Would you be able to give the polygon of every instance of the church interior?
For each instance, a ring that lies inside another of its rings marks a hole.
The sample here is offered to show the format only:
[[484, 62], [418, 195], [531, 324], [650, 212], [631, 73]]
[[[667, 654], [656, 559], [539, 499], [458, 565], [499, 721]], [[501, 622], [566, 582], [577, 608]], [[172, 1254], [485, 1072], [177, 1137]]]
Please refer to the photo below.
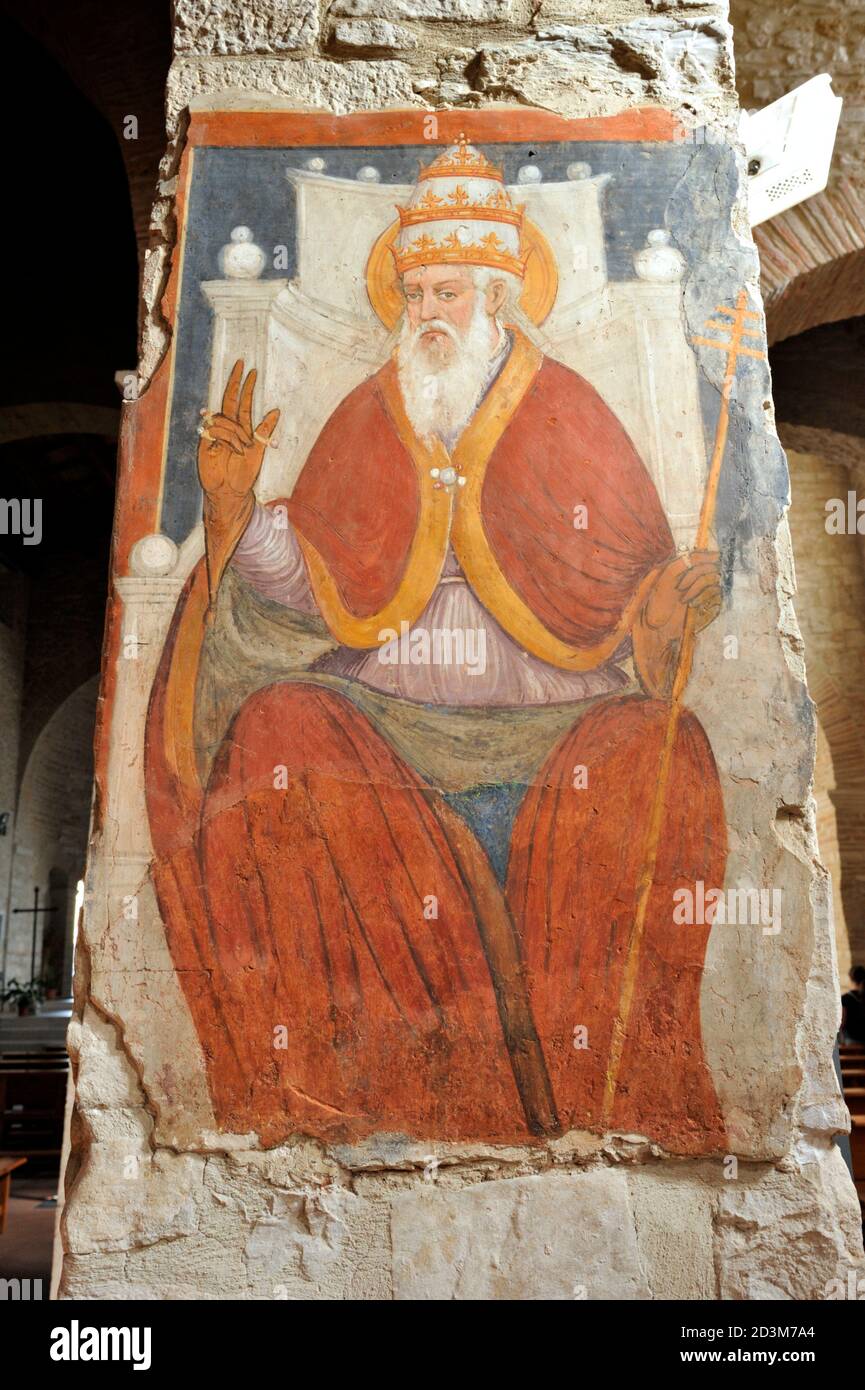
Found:
[[[102, 642], [123, 382], [136, 360], [139, 279], [164, 141], [163, 93], [172, 51], [169, 0], [141, 0], [109, 8], [95, 0], [0, 0], [3, 45], [17, 84], [3, 86], [5, 128], [18, 133], [6, 146], [7, 183], [16, 193], [5, 220], [7, 349], [0, 387], [0, 474], [6, 522], [0, 531], [0, 1191], [0, 1276], [49, 1280], [68, 1082], [64, 1032], [70, 1014], [76, 923], [82, 910]], [[738, 87], [743, 106], [757, 110], [818, 72], [829, 72], [845, 104], [827, 190], [758, 226], [754, 234], [760, 252], [776, 422], [791, 471], [790, 529], [798, 590], [795, 605], [817, 722], [815, 796], [821, 858], [831, 875], [839, 980], [865, 961], [865, 516], [842, 536], [825, 525], [829, 499], [865, 498], [865, 159], [860, 136], [865, 120], [865, 0], [768, 4], [763, 0], [731, 0]], [[865, 1049], [844, 1037], [840, 1065], [852, 1120], [851, 1159], [860, 1199], [865, 1201]], [[10, 526], [9, 499], [39, 499], [27, 525]], [[137, 117], [133, 139], [125, 122], [131, 112]]]

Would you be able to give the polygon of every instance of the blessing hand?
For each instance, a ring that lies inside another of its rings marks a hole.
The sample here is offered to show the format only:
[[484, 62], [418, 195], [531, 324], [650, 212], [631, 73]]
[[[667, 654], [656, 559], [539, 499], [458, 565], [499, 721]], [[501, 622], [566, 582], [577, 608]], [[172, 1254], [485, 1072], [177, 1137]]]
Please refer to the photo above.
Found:
[[243, 380], [244, 362], [239, 359], [231, 370], [225, 389], [220, 413], [202, 411], [203, 423], [199, 430], [201, 438], [198, 453], [198, 473], [203, 490], [216, 511], [231, 510], [250, 493], [260, 472], [266, 448], [280, 417], [279, 409], [270, 410], [257, 426], [253, 427], [252, 406], [257, 374], [253, 368]]

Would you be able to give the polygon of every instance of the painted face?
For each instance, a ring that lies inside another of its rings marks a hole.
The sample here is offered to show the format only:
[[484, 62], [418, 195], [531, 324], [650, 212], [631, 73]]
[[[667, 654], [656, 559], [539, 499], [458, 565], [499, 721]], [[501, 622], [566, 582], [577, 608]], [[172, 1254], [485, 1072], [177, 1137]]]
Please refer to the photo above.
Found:
[[450, 265], [432, 265], [411, 270], [404, 276], [403, 287], [409, 324], [414, 329], [420, 331], [419, 348], [440, 361], [448, 361], [454, 356], [455, 342], [463, 337], [471, 325], [478, 291], [465, 267]]

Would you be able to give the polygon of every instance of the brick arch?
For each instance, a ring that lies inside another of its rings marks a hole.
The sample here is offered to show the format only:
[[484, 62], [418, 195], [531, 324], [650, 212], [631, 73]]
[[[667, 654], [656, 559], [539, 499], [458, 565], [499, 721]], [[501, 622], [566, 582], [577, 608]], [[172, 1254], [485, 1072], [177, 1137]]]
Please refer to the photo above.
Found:
[[841, 179], [821, 193], [756, 227], [753, 235], [760, 254], [761, 280], [770, 345], [819, 325], [865, 314], [865, 201], [849, 181]]
[[834, 788], [843, 787], [865, 794], [865, 742], [862, 729], [851, 714], [847, 695], [817, 657], [809, 656], [807, 660], [809, 692], [818, 710], [820, 723], [829, 745], [834, 783]]

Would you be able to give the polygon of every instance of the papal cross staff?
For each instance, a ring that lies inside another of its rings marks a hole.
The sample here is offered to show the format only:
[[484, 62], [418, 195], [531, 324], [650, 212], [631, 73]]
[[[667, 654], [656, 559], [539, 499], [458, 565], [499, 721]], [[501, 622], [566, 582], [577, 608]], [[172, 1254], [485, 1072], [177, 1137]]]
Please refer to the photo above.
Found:
[[[684, 694], [690, 674], [695, 644], [694, 610], [688, 607], [671, 690], [666, 730], [661, 750], [658, 776], [646, 831], [641, 872], [637, 883], [633, 924], [628, 945], [618, 1012], [614, 1021], [603, 1103], [602, 1116], [605, 1126], [610, 1123], [637, 978], [640, 952], [650, 896], [654, 883], [662, 826], [664, 806]], [[748, 321], [760, 318], [757, 313], [747, 308], [747, 292], [743, 289], [738, 296], [735, 310], [719, 304], [714, 312], [731, 317], [728, 323], [714, 318], [707, 320], [706, 327], [730, 336], [727, 342], [696, 335], [692, 340], [696, 344], [725, 351], [727, 359], [714, 445], [694, 546], [696, 550], [706, 549], [713, 524], [720, 474], [727, 441], [731, 397], [740, 355], [765, 360], [765, 354], [743, 342], [744, 337], [762, 338], [761, 330], [748, 326]]]

